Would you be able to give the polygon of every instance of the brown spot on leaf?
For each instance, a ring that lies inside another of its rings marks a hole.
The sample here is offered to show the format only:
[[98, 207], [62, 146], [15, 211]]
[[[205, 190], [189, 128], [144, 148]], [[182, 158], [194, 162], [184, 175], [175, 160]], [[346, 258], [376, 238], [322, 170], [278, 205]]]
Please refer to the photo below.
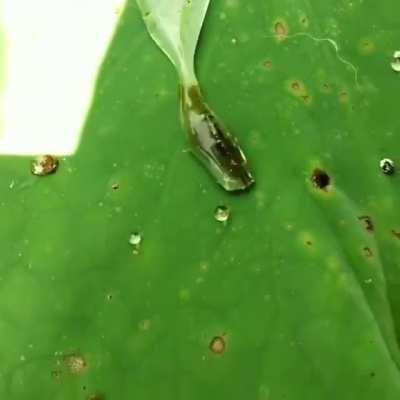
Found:
[[392, 234], [398, 239], [400, 240], [400, 231], [394, 230], [395, 229], [391, 230]]
[[304, 103], [308, 105], [309, 104], [311, 103], [311, 96], [309, 95], [305, 95], [301, 96], [301, 97]]
[[96, 394], [92, 394], [87, 397], [87, 400], [105, 400], [105, 396], [103, 394], [97, 393]]
[[344, 103], [344, 102], [348, 102], [349, 98], [349, 95], [347, 91], [341, 91], [339, 95], [339, 97], [340, 101]]
[[225, 340], [223, 336], [215, 336], [211, 341], [209, 347], [211, 351], [215, 354], [223, 354], [225, 350], [226, 346], [226, 344]]
[[323, 170], [316, 168], [318, 169], [315, 169], [312, 175], [312, 181], [314, 186], [319, 189], [327, 191], [328, 187], [330, 184], [330, 176]]
[[120, 187], [119, 183], [116, 182], [112, 184], [111, 188], [115, 191], [119, 189]]
[[88, 367], [87, 363], [83, 357], [83, 356], [76, 353], [72, 353], [64, 356], [64, 362], [68, 368], [71, 373], [75, 375], [78, 375], [86, 371]]
[[268, 71], [271, 71], [273, 67], [273, 65], [272, 61], [268, 59], [269, 60], [265, 60], [263, 63], [263, 67]]
[[297, 81], [295, 81], [291, 83], [291, 86], [292, 90], [296, 92], [300, 91], [301, 87], [300, 83]]
[[274, 31], [278, 39], [281, 40], [285, 39], [288, 33], [288, 29], [284, 22], [280, 21], [279, 21], [275, 23], [274, 27]]
[[302, 26], [303, 24], [303, 27], [307, 28], [309, 25], [309, 21], [307, 17], [307, 16], [304, 15], [300, 17], [300, 22]]
[[62, 371], [57, 369], [58, 370], [52, 370], [51, 372], [51, 376], [54, 380], [59, 381], [60, 381], [62, 373]]
[[374, 231], [374, 225], [372, 220], [370, 216], [364, 215], [365, 216], [361, 216], [357, 218], [363, 223], [366, 230], [371, 232]]
[[331, 91], [331, 85], [328, 83], [326, 82], [321, 85], [321, 91], [325, 93], [330, 93]]
[[362, 54], [367, 55], [373, 53], [375, 50], [375, 44], [372, 40], [368, 39], [364, 39], [360, 42], [359, 47], [359, 49]]
[[366, 245], [363, 249], [363, 253], [365, 257], [369, 258], [373, 257], [373, 253], [371, 249], [367, 246]]

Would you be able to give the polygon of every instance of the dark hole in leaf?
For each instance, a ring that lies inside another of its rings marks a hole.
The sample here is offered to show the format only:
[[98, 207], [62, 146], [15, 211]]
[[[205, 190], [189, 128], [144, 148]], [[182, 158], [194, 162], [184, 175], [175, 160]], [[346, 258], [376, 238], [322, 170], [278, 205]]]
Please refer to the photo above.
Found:
[[324, 171], [320, 169], [315, 169], [312, 176], [312, 181], [315, 187], [316, 187], [322, 190], [326, 190], [330, 183], [330, 176]]
[[364, 215], [366, 216], [361, 216], [357, 218], [362, 222], [363, 222], [364, 226], [367, 231], [373, 231], [374, 229], [374, 225], [372, 220], [370, 216]]

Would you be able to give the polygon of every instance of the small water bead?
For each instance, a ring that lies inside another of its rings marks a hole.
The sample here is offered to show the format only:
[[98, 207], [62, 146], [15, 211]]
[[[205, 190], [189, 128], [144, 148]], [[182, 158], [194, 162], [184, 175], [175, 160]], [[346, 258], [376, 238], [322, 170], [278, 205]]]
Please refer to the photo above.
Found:
[[31, 169], [32, 174], [38, 176], [46, 176], [56, 172], [57, 169], [59, 164], [58, 159], [50, 155], [43, 155], [45, 156], [40, 156], [38, 157], [32, 162]]
[[215, 210], [214, 215], [215, 219], [219, 222], [227, 222], [230, 216], [230, 210], [227, 206], [223, 206], [223, 205], [221, 206], [217, 206]]
[[391, 62], [391, 66], [394, 71], [396, 72], [400, 72], [400, 51], [396, 51], [393, 56], [393, 61]]
[[129, 239], [129, 243], [132, 245], [136, 246], [140, 245], [141, 241], [142, 241], [142, 237], [140, 233], [136, 232], [132, 233]]
[[386, 158], [385, 158], [380, 161], [380, 167], [382, 171], [385, 175], [392, 175], [395, 171], [395, 166], [393, 160]]
[[129, 240], [129, 244], [133, 247], [132, 252], [135, 255], [139, 254], [139, 250], [142, 240], [142, 236], [139, 232], [135, 232], [131, 234]]

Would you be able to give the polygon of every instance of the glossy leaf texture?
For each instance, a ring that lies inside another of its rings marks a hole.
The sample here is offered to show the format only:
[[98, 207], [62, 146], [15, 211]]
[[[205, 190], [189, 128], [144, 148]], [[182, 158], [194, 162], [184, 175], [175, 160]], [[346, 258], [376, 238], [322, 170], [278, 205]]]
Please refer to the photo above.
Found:
[[[376, 9], [367, 1], [342, 1], [272, 0], [268, 2], [227, 0], [211, 2], [197, 54], [198, 75], [207, 98], [234, 130], [243, 146], [250, 154], [257, 182], [254, 190], [237, 196], [222, 191], [188, 156], [177, 112], [176, 72], [149, 37], [135, 1], [129, 1], [99, 77], [96, 94], [77, 155], [60, 160], [57, 172], [45, 177], [32, 176], [30, 158], [1, 157], [0, 242], [0, 397], [9, 400], [131, 399], [330, 400], [397, 400], [400, 396], [398, 337], [400, 333], [400, 215], [398, 209], [400, 190], [399, 166], [393, 175], [383, 174], [379, 162], [387, 157], [400, 166], [398, 100], [400, 76], [390, 67], [399, 44], [398, 1], [386, 0]], [[230, 216], [226, 222], [218, 222], [214, 214], [217, 206], [229, 207]], [[134, 232], [141, 233], [139, 249], [129, 242]]]

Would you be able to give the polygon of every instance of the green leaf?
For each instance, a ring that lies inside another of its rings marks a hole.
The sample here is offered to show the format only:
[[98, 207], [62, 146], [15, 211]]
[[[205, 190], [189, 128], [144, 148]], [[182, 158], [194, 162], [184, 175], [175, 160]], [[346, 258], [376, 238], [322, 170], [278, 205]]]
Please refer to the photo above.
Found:
[[[400, 396], [399, 350], [400, 320], [400, 215], [397, 207], [400, 194], [398, 93], [400, 77], [391, 67], [394, 51], [399, 48], [399, 1], [385, 0], [384, 6], [372, 9], [369, 2], [282, 0], [244, 2], [228, 0], [212, 2], [198, 50], [198, 74], [207, 97], [236, 131], [241, 142], [252, 153], [252, 165], [258, 180], [253, 191], [237, 196], [221, 190], [187, 156], [176, 113], [176, 74], [149, 38], [134, 0], [129, 2], [100, 75], [95, 98], [77, 155], [61, 160], [57, 172], [47, 177], [31, 176], [29, 158], [1, 157], [0, 242], [0, 397], [9, 400], [64, 400], [96, 398], [112, 399], [269, 400], [398, 400]], [[232, 213], [226, 224], [215, 219], [216, 206], [227, 206]], [[380, 162], [384, 157], [394, 161], [396, 170], [392, 176], [381, 173]], [[133, 232], [141, 232], [139, 255], [129, 242]], [[287, 38], [274, 34], [277, 21], [286, 24]], [[352, 63], [359, 71], [359, 88], [353, 71], [340, 58]], [[330, 43], [311, 38], [334, 39], [341, 57]], [[312, 36], [294, 35], [305, 31]]]

